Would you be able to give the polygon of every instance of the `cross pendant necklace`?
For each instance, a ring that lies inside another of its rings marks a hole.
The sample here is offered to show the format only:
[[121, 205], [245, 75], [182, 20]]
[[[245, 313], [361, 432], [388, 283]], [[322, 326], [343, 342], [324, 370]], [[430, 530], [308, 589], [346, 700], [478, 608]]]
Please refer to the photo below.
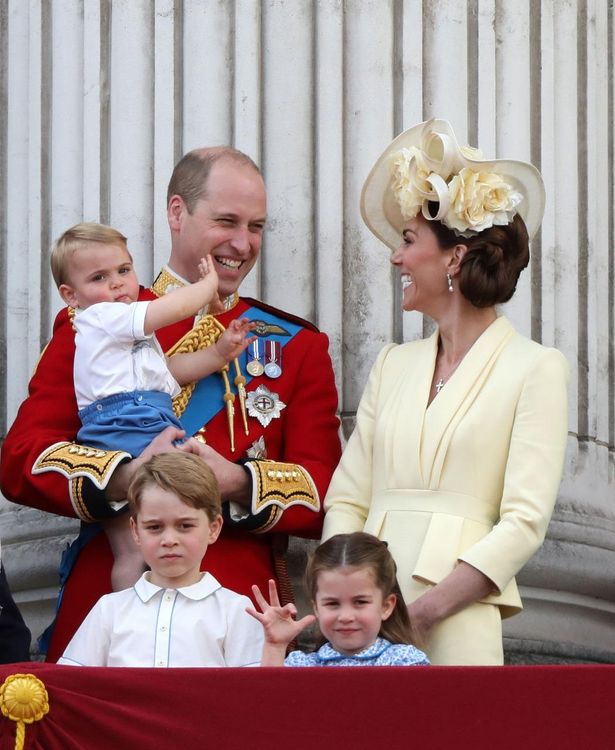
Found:
[[[453, 365], [444, 376], [441, 375], [434, 385], [436, 396], [441, 392], [445, 385], [450, 379], [474, 344], [478, 337], [480, 336], [487, 326], [485, 326], [478, 332], [478, 336], [469, 342], [469, 346], [465, 347], [462, 351], [461, 357], [459, 355]], [[442, 362], [444, 355], [442, 340], [438, 340], [438, 349], [436, 357], [436, 368], [442, 370]]]
[[451, 370], [446, 374], [445, 378], [441, 376], [435, 384], [436, 395], [438, 395], [444, 387], [446, 382], [449, 380], [460, 364], [463, 359], [463, 355], [455, 364]]

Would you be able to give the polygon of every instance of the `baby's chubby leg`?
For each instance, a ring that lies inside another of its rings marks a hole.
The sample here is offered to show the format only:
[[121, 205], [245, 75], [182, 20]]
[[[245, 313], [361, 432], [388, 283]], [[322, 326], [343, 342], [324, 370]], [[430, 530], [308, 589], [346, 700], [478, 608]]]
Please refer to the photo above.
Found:
[[133, 586], [142, 574], [146, 568], [140, 549], [133, 537], [130, 528], [128, 512], [111, 519], [101, 522], [110, 544], [114, 560], [111, 575], [112, 591], [119, 591]]

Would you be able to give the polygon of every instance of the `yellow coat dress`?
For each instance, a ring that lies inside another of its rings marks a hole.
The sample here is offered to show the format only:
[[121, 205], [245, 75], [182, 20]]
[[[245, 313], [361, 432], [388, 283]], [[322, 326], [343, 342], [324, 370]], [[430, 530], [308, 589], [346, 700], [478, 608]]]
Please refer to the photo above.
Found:
[[435, 399], [428, 405], [438, 343], [438, 330], [428, 339], [383, 348], [374, 365], [358, 409], [356, 426], [329, 487], [324, 506], [326, 511], [323, 540], [335, 534], [363, 530], [386, 540], [398, 566], [398, 579], [405, 599], [409, 603], [450, 574], [461, 559], [485, 574], [495, 585], [494, 593], [433, 628], [424, 650], [435, 664], [497, 664], [502, 662], [501, 618], [520, 612], [522, 606], [514, 576], [542, 544], [555, 502], [563, 468], [567, 431], [567, 362], [559, 351], [542, 346], [518, 334], [505, 317], [498, 317], [480, 336]]

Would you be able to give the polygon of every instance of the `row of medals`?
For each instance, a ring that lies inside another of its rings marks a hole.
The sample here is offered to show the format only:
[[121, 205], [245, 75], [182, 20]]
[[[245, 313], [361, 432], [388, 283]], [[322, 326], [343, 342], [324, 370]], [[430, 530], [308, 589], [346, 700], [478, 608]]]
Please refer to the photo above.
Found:
[[282, 373], [281, 362], [282, 349], [281, 344], [277, 341], [255, 339], [249, 346], [247, 350], [247, 358], [246, 371], [253, 377], [260, 377], [263, 373], [268, 377], [274, 379], [279, 377]]
[[[281, 359], [282, 351], [281, 344], [277, 341], [255, 339], [246, 350], [247, 356], [246, 370], [253, 377], [264, 375], [271, 379], [279, 378], [282, 373]], [[259, 384], [255, 390], [247, 393], [246, 405], [249, 416], [256, 418], [263, 427], [267, 427], [273, 419], [280, 418], [281, 412], [286, 406], [277, 393], [271, 391], [263, 384]], [[262, 435], [248, 451], [248, 455], [254, 457], [266, 457], [266, 451]]]

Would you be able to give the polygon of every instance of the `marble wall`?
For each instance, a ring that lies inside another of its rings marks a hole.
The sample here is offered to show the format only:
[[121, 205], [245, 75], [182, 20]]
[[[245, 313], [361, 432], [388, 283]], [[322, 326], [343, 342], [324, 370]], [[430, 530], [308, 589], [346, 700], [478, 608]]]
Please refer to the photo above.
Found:
[[[564, 352], [571, 366], [569, 451], [560, 497], [545, 545], [520, 576], [527, 610], [505, 624], [510, 661], [612, 660], [615, 655], [615, 277], [613, 186], [613, 9], [611, 0], [103, 0], [0, 0], [0, 365], [0, 435], [10, 426], [60, 303], [48, 270], [49, 244], [65, 228], [83, 219], [111, 223], [127, 234], [141, 279], [150, 279], [169, 251], [164, 198], [171, 167], [182, 153], [196, 146], [231, 143], [261, 163], [269, 191], [270, 215], [262, 257], [243, 291], [312, 320], [330, 335], [344, 425], [348, 433], [371, 362], [383, 343], [421, 337], [431, 324], [416, 314], [401, 315], [399, 288], [388, 265], [387, 252], [364, 227], [357, 212], [360, 187], [374, 159], [394, 134], [432, 115], [452, 121], [460, 141], [480, 146], [485, 155], [532, 160], [544, 174], [548, 197], [543, 229], [533, 242], [531, 263], [505, 312], [521, 331]], [[14, 506], [0, 499], [0, 528], [4, 560], [12, 586], [36, 636], [49, 619], [56, 590], [56, 566], [60, 550], [76, 528], [73, 521]], [[292, 562], [300, 570], [303, 546], [294, 544]]]

